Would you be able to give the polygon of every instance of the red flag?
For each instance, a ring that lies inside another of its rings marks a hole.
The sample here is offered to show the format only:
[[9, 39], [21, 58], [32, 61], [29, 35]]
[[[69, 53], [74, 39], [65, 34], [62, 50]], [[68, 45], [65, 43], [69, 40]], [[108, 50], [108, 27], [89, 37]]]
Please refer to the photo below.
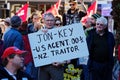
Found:
[[20, 8], [16, 14], [16, 15], [20, 16], [20, 17], [24, 23], [25, 20], [26, 22], [28, 9], [29, 4], [25, 4], [22, 8]]
[[50, 12], [55, 16], [59, 14], [58, 11], [61, 1], [62, 0], [58, 0], [58, 2], [52, 6], [49, 10], [46, 11], [43, 15], [46, 13]]
[[83, 20], [81, 20], [83, 24], [85, 23], [87, 18], [91, 16], [91, 15], [96, 13], [97, 7], [97, 1], [96, 1], [88, 8], [87, 13], [87, 15], [86, 16], [81, 19]]

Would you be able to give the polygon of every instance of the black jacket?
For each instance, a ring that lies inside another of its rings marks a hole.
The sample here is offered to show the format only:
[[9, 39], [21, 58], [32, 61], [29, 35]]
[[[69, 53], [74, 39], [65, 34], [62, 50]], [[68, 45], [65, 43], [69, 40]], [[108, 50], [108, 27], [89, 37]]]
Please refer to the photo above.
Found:
[[80, 9], [76, 9], [74, 13], [71, 13], [71, 9], [70, 8], [67, 12], [67, 14], [63, 14], [63, 26], [68, 25], [74, 23], [79, 23], [82, 18], [83, 17], [87, 15], [88, 14], [81, 11], [78, 10]]
[[[2, 79], [15, 80], [12, 76], [8, 74], [8, 73], [4, 68], [4, 67], [0, 65], [0, 80]], [[22, 71], [18, 70], [17, 75], [16, 73], [17, 80], [22, 80], [22, 78], [27, 78], [27, 80], [34, 80], [30, 77], [31, 76]]]

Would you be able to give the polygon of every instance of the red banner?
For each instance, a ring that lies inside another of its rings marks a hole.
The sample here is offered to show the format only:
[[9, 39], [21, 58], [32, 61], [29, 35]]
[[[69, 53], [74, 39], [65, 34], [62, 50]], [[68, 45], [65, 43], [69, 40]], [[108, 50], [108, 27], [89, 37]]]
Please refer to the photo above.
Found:
[[25, 20], [26, 22], [28, 9], [29, 4], [25, 4], [23, 7], [18, 10], [18, 12], [16, 12], [16, 15], [20, 16], [20, 17], [24, 23]]
[[94, 1], [96, 2], [92, 2], [94, 3], [89, 7], [87, 11], [87, 15], [86, 16], [82, 18], [82, 23], [84, 24], [85, 23], [87, 18], [91, 16], [91, 15], [96, 13], [97, 7], [97, 1]]
[[52, 6], [49, 10], [46, 11], [43, 15], [46, 13], [51, 12], [54, 16], [59, 15], [58, 11], [61, 1], [62, 0], [58, 0], [58, 2]]

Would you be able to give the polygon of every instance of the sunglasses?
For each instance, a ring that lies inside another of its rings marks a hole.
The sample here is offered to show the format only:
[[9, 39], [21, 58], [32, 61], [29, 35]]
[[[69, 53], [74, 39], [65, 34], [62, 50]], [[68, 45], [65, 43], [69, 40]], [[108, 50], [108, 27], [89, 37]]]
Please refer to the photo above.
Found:
[[61, 23], [57, 23], [54, 25], [58, 26], [62, 24]]
[[104, 26], [104, 24], [96, 23], [96, 25]]
[[70, 4], [70, 6], [74, 6], [76, 4]]

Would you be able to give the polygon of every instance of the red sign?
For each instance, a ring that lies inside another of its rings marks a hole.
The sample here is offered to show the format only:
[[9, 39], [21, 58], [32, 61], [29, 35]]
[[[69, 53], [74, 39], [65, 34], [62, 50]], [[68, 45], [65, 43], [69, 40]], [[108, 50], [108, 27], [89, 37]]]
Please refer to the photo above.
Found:
[[82, 18], [82, 23], [84, 24], [85, 23], [87, 18], [91, 16], [91, 15], [96, 13], [97, 7], [97, 1], [96, 1], [88, 8], [87, 12], [87, 15], [86, 16]]
[[18, 11], [16, 14], [16, 15], [20, 16], [20, 17], [24, 23], [25, 20], [26, 22], [28, 9], [29, 4], [26, 4], [19, 10]]

